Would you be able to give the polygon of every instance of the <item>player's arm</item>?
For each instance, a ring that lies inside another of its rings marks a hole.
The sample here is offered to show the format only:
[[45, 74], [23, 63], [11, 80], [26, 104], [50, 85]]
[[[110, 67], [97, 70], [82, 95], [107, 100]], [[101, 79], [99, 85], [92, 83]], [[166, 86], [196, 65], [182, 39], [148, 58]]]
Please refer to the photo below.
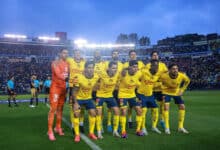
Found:
[[31, 84], [33, 88], [34, 87], [35, 89], [35, 85], [33, 80], [31, 80]]
[[100, 89], [100, 86], [101, 78], [99, 78], [93, 88], [93, 91], [96, 91]]
[[188, 76], [184, 74], [183, 75], [183, 81], [184, 81], [183, 85], [180, 89], [179, 95], [181, 96], [186, 89], [190, 83], [190, 80]]
[[53, 62], [52, 65], [52, 69], [54, 73], [57, 77], [58, 78], [62, 80], [68, 80], [68, 74], [63, 74], [63, 73], [60, 69], [57, 64], [57, 62]]
[[163, 73], [166, 73], [168, 70], [167, 66], [165, 66], [167, 65], [163, 63], [163, 68], [162, 66], [163, 70]]
[[79, 87], [78, 86], [74, 86], [72, 90], [72, 99], [70, 99], [70, 105], [72, 102], [72, 111], [74, 112], [80, 109], [80, 107], [78, 103], [76, 98], [79, 91]]

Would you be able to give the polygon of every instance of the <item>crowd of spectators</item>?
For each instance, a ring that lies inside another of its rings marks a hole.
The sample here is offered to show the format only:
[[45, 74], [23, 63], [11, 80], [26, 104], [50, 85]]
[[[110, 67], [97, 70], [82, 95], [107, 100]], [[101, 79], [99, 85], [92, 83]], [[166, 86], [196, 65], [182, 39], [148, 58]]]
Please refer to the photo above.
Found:
[[[16, 91], [19, 93], [25, 93], [29, 92], [30, 86], [29, 84], [31, 75], [36, 74], [39, 81], [44, 81], [48, 75], [51, 75], [51, 69], [50, 65], [52, 60], [57, 56], [57, 54], [61, 47], [55, 47], [38, 45], [34, 45], [10, 44], [0, 43], [0, 92], [5, 94], [6, 90], [6, 83], [10, 75], [14, 75], [15, 79]], [[181, 57], [182, 53], [195, 53], [205, 51], [209, 49], [208, 45], [202, 46], [177, 46], [156, 47], [143, 50], [137, 50], [138, 59], [141, 59], [145, 64], [149, 62], [149, 56], [150, 52], [157, 50], [159, 53], [170, 52], [180, 55], [180, 57], [162, 57], [161, 60], [167, 64], [167, 65], [172, 62], [175, 62], [179, 65], [180, 71], [185, 72], [191, 79], [190, 89], [209, 89], [220, 88], [220, 53], [214, 53], [208, 56], [204, 56], [191, 57], [190, 55], [186, 57]], [[120, 60], [124, 62], [128, 60], [128, 53], [129, 49], [124, 49], [120, 51]], [[109, 60], [111, 57], [111, 52], [106, 50], [102, 50], [101, 54], [103, 58]], [[83, 50], [83, 56], [92, 57], [93, 51], [89, 50], [87, 51]], [[215, 44], [216, 48], [219, 45]]]

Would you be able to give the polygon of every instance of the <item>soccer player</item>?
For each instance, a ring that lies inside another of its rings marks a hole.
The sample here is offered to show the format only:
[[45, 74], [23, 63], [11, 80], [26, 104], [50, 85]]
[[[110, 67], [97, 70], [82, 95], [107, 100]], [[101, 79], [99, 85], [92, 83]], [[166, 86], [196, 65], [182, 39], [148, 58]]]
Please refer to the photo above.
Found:
[[[99, 75], [103, 74], [101, 73], [107, 70], [107, 64], [106, 62], [102, 60], [101, 54], [99, 50], [97, 50], [94, 52], [93, 61], [95, 64], [94, 70], [95, 74]], [[92, 94], [93, 99], [95, 102], [96, 98], [96, 90], [98, 89], [94, 88]], [[102, 132], [104, 132], [103, 127], [102, 128]], [[102, 118], [103, 120], [103, 115]], [[104, 112], [104, 109], [103, 110]]]
[[99, 77], [99, 86], [96, 92], [96, 97], [97, 95], [96, 102], [96, 106], [97, 114], [96, 118], [97, 122], [96, 124], [97, 128], [98, 138], [102, 139], [103, 138], [101, 130], [102, 130], [102, 107], [104, 102], [108, 103], [107, 104], [108, 109], [112, 109], [114, 112], [113, 125], [114, 123], [113, 132], [113, 136], [120, 137], [120, 136], [117, 130], [118, 130], [119, 120], [119, 109], [115, 100], [113, 96], [113, 92], [116, 86], [118, 79], [119, 74], [117, 71], [117, 62], [111, 61], [108, 65], [108, 69], [100, 74]]
[[146, 135], [148, 134], [146, 128], [146, 119], [147, 109], [150, 108], [152, 109], [152, 131], [157, 132], [155, 133], [161, 134], [160, 130], [157, 128], [158, 116], [158, 107], [153, 94], [153, 90], [155, 82], [157, 82], [160, 75], [158, 71], [159, 63], [157, 60], [151, 60], [151, 62], [150, 69], [146, 68], [141, 70], [142, 71], [141, 84], [138, 88], [137, 91], [137, 97], [141, 100], [142, 108], [142, 114], [143, 118], [142, 123], [142, 132]]
[[[129, 53], [129, 61], [127, 62], [123, 64], [125, 65], [122, 67], [127, 68], [129, 66], [129, 62], [130, 61], [133, 60], [137, 60], [137, 55], [135, 50], [130, 50]], [[132, 128], [132, 109], [130, 108], [128, 108], [128, 122], [129, 128]], [[144, 64], [142, 61], [137, 61], [138, 63], [138, 68], [140, 71], [143, 67], [144, 68], [145, 65]]]
[[[154, 96], [158, 102], [159, 104], [160, 121], [160, 125], [164, 128], [165, 128], [164, 118], [163, 117], [164, 103], [163, 94], [162, 96], [161, 82], [157, 81], [154, 85], [154, 87], [153, 92]], [[159, 55], [157, 51], [152, 51], [151, 56], [150, 54], [151, 58], [151, 59], [150, 63], [146, 64], [146, 68], [149, 69], [150, 69], [151, 65], [151, 62], [156, 60], [159, 61], [158, 66], [157, 74], [161, 75], [162, 74], [168, 71], [167, 66], [166, 68], [166, 64], [165, 64], [159, 60]]]
[[[113, 50], [112, 53], [112, 61], [115, 61], [117, 64], [117, 72], [120, 74], [123, 68], [123, 64], [119, 61], [119, 51], [117, 50]], [[112, 109], [108, 109], [107, 122], [107, 130], [108, 132], [112, 132], [112, 124], [111, 126], [112, 120], [111, 122], [112, 118]], [[116, 100], [117, 100], [118, 96], [118, 89], [116, 89], [113, 91], [113, 95]], [[109, 65], [109, 61], [107, 61], [106, 64], [107, 67]]]
[[30, 104], [29, 107], [33, 108], [36, 106], [34, 105], [33, 104], [33, 100], [37, 98], [37, 94], [36, 90], [35, 85], [36, 76], [34, 75], [32, 75], [31, 78], [30, 82], [31, 94]]
[[51, 77], [49, 76], [48, 76], [43, 85], [45, 90], [45, 103], [47, 103], [48, 96], [50, 92], [51, 81]]
[[16, 107], [19, 105], [16, 103], [15, 97], [16, 99], [16, 94], [14, 90], [15, 90], [14, 77], [15, 76], [11, 76], [9, 80], [8, 79], [7, 84], [8, 98], [8, 107], [12, 107], [11, 104], [11, 100], [13, 100]]
[[63, 106], [65, 101], [66, 93], [66, 82], [68, 79], [68, 72], [69, 74], [68, 65], [66, 59], [68, 55], [68, 51], [66, 49], [62, 49], [59, 54], [59, 59], [52, 62], [51, 66], [52, 70], [52, 82], [50, 91], [50, 95], [49, 99], [50, 103], [50, 109], [48, 115], [48, 132], [47, 132], [49, 140], [53, 141], [56, 140], [53, 130], [54, 115], [56, 112], [56, 126], [54, 129], [55, 132], [59, 134], [58, 135], [62, 136], [65, 134], [64, 133], [61, 127], [62, 119]]
[[162, 92], [165, 98], [164, 111], [165, 129], [165, 133], [167, 134], [171, 134], [169, 124], [169, 104], [172, 98], [173, 99], [174, 99], [176, 105], [177, 103], [179, 110], [179, 114], [178, 131], [184, 133], [190, 133], [183, 127], [185, 115], [185, 108], [184, 101], [182, 98], [183, 93], [188, 86], [190, 82], [190, 80], [184, 73], [180, 72], [179, 72], [177, 64], [172, 64], [167, 68], [170, 70], [162, 75], [161, 76], [159, 80], [162, 82]]
[[106, 62], [102, 60], [101, 56], [100, 51], [96, 50], [94, 53], [94, 57], [93, 60], [95, 64], [94, 72], [97, 74], [100, 74], [107, 69]]
[[83, 106], [88, 110], [89, 114], [89, 137], [94, 140], [97, 140], [97, 138], [95, 134], [94, 135], [94, 131], [96, 120], [96, 113], [95, 106], [92, 99], [92, 93], [93, 89], [96, 85], [98, 80], [98, 76], [95, 74], [94, 73], [94, 63], [91, 61], [87, 61], [85, 64], [84, 69], [85, 67], [84, 71], [80, 76], [79, 74], [76, 80], [75, 78], [74, 86], [72, 94], [73, 94], [72, 97], [73, 98], [72, 103], [72, 107], [74, 114], [74, 127], [75, 137], [74, 141], [77, 142], [79, 142], [80, 141], [79, 124], [80, 111]]
[[136, 133], [138, 136], [143, 136], [143, 134], [141, 130], [142, 116], [142, 111], [140, 106], [140, 102], [136, 97], [135, 89], [140, 85], [140, 81], [139, 80], [141, 76], [140, 70], [139, 72], [138, 69], [138, 62], [135, 60], [131, 60], [130, 62], [129, 60], [129, 65], [128, 69], [124, 69], [121, 74], [121, 77], [119, 77], [119, 82], [120, 82], [118, 90], [118, 102], [120, 107], [121, 113], [120, 117], [121, 131], [122, 135], [120, 136], [123, 138], [127, 138], [126, 127], [126, 123], [127, 107], [127, 103], [129, 103], [129, 107], [132, 108], [134, 108], [136, 111], [136, 120], [137, 124]]
[[36, 102], [36, 106], [38, 106], [38, 95], [40, 92], [40, 83], [38, 79], [37, 80], [37, 76], [35, 76], [34, 85], [36, 90], [35, 91]]
[[[67, 61], [69, 65], [70, 74], [69, 77], [69, 97], [70, 109], [71, 107], [70, 112], [70, 118], [72, 125], [72, 130], [74, 127], [74, 123], [73, 125], [74, 119], [74, 115], [73, 115], [71, 98], [74, 85], [73, 81], [74, 81], [75, 77], [76, 79], [78, 75], [82, 74], [82, 73], [84, 69], [85, 61], [82, 57], [81, 59], [81, 52], [78, 50], [74, 50], [74, 54], [73, 57], [69, 57], [68, 56]], [[83, 124], [84, 120], [84, 115], [80, 115], [82, 116], [80, 120], [80, 131], [83, 132], [84, 132]]]

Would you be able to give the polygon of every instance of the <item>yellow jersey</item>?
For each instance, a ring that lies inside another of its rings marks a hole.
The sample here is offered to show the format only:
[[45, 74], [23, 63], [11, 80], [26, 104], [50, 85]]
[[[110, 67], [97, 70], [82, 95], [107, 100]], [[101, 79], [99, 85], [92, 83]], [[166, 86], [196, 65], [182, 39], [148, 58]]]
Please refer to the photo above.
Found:
[[77, 80], [73, 80], [76, 82], [74, 82], [74, 86], [79, 88], [77, 93], [76, 95], [76, 99], [78, 100], [82, 100], [91, 99], [92, 97], [92, 91], [98, 80], [98, 77], [95, 73], [94, 76], [90, 79], [87, 78], [83, 75], [85, 74], [80, 74], [77, 76]]
[[[144, 68], [145, 65], [144, 64], [142, 61], [138, 61], [138, 68], [140, 71], [143, 67]], [[125, 62], [123, 66], [123, 68], [128, 68], [129, 66], [129, 62]]]
[[119, 80], [120, 84], [119, 82], [118, 93], [118, 98], [131, 98], [136, 97], [135, 90], [140, 84], [140, 81], [139, 80], [141, 76], [141, 72], [140, 71], [136, 72], [137, 73], [133, 75], [129, 75], [128, 71], [126, 71], [126, 75], [124, 77], [121, 75], [120, 74]]
[[105, 71], [107, 67], [106, 66], [106, 62], [105, 61], [101, 61], [97, 63], [96, 62], [94, 68], [94, 72], [99, 75], [100, 74], [104, 71]]
[[99, 86], [97, 90], [96, 96], [98, 97], [105, 98], [113, 97], [113, 92], [116, 86], [118, 80], [119, 74], [120, 73], [116, 73], [113, 77], [110, 77], [107, 73], [107, 71], [105, 71], [99, 75]]
[[[179, 92], [184, 92], [185, 90], [188, 86], [190, 82], [190, 79], [183, 73], [179, 72], [177, 77], [176, 79], [172, 79], [169, 75], [169, 72], [162, 74], [159, 80], [160, 81], [162, 82], [162, 93], [165, 94], [174, 96], [178, 96]], [[182, 86], [182, 87], [179, 86], [183, 85]]]
[[[168, 71], [168, 70], [165, 63], [161, 62], [159, 62], [158, 66], [158, 70], [156, 74], [158, 76], [159, 76]], [[161, 85], [162, 87], [162, 83], [158, 81], [159, 82], [155, 82], [154, 84], [154, 88], [153, 91], [157, 92], [162, 91], [161, 87], [162, 89]], [[151, 63], [147, 63], [149, 64], [146, 64], [146, 68], [149, 70], [151, 66]]]
[[150, 73], [149, 69], [142, 69], [141, 83], [137, 90], [138, 93], [141, 94], [145, 95], [146, 96], [152, 96], [153, 92], [154, 84], [158, 81], [159, 77], [157, 74], [153, 75]]
[[73, 87], [74, 78], [80, 74], [82, 74], [82, 73], [84, 69], [85, 61], [83, 60], [82, 59], [79, 63], [74, 60], [73, 58], [69, 57], [67, 58], [67, 62], [69, 65], [70, 74], [69, 77], [69, 87]]

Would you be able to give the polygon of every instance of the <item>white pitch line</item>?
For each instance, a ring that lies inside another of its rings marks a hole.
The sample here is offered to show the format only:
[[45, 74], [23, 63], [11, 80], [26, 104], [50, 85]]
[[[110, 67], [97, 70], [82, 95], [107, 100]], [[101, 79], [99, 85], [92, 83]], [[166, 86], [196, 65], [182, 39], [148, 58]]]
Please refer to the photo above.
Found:
[[[102, 150], [102, 149], [88, 138], [85, 134], [81, 133], [80, 132], [80, 136], [85, 143], [93, 150]], [[72, 129], [71, 123], [67, 121], [68, 120], [64, 117], [62, 117], [62, 121], [71, 129]], [[48, 104], [45, 105], [49, 108], [50, 108], [50, 105]]]

